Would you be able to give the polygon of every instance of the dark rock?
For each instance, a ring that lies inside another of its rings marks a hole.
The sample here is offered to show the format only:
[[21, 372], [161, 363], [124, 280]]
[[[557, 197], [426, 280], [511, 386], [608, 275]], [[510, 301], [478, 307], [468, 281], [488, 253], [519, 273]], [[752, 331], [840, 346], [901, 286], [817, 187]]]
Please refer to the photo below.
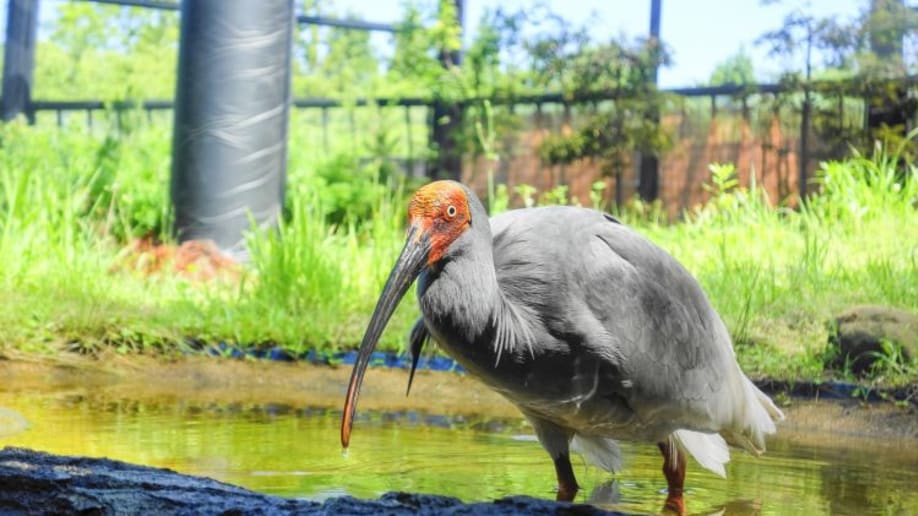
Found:
[[885, 353], [881, 342], [886, 341], [894, 344], [907, 362], [918, 356], [918, 315], [904, 310], [882, 306], [866, 305], [852, 308], [838, 315], [834, 320], [834, 327], [830, 334], [830, 344], [833, 348], [834, 356], [829, 365], [837, 369], [842, 369], [847, 365], [854, 374], [862, 375], [868, 372], [877, 359], [877, 354]]
[[421, 514], [484, 515], [535, 514], [556, 515], [582, 515], [615, 514], [587, 505], [569, 504], [518, 496], [503, 498], [490, 503], [465, 503], [453, 497], [405, 493], [387, 493], [377, 500], [362, 500], [346, 496], [330, 499], [322, 503], [306, 500], [297, 500], [265, 495], [203, 477], [185, 475], [166, 469], [154, 468], [105, 459], [61, 456], [19, 448], [0, 449], [0, 516], [62, 514], [105, 515], [144, 515], [159, 514], [190, 515], [312, 515], [350, 514], [395, 515]]

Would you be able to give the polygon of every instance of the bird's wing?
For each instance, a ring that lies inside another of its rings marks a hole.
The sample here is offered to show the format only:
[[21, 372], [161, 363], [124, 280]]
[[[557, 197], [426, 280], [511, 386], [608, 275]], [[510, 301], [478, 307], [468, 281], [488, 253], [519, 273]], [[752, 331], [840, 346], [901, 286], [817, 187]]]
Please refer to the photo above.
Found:
[[557, 207], [514, 212], [492, 220], [495, 264], [501, 286], [512, 297], [527, 307], [557, 340], [577, 345], [570, 352], [598, 356], [607, 374], [597, 394], [623, 397], [645, 425], [677, 423], [682, 428], [716, 431], [730, 424], [740, 399], [729, 390], [742, 390], [744, 379], [736, 363], [727, 331], [694, 278], [669, 254], [614, 219], [593, 210]]

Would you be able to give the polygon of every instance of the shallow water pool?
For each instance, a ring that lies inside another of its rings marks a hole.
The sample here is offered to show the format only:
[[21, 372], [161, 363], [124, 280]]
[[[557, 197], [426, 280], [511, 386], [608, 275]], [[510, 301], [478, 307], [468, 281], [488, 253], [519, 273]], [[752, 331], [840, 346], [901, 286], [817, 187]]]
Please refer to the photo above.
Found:
[[[105, 457], [211, 477], [271, 494], [318, 499], [345, 494], [371, 498], [392, 490], [453, 495], [469, 502], [517, 494], [553, 499], [554, 478], [551, 463], [523, 421], [512, 416], [505, 419], [430, 415], [411, 410], [388, 412], [361, 411], [347, 456], [343, 455], [338, 443], [340, 410], [318, 407], [295, 407], [288, 404], [215, 402], [114, 398], [102, 391], [70, 388], [56, 392], [0, 392], [0, 405], [12, 421], [11, 410], [20, 413], [30, 426], [12, 436], [0, 431], [0, 446], [19, 446], [56, 453]], [[689, 513], [761, 514], [907, 514], [918, 505], [918, 461], [913, 440], [803, 439], [776, 438], [769, 442], [769, 453], [757, 459], [736, 451], [724, 481], [690, 462], [686, 481]], [[626, 470], [612, 476], [575, 459], [575, 471], [583, 488], [576, 500], [630, 512], [657, 512], [665, 496], [660, 457], [655, 446], [625, 444]]]

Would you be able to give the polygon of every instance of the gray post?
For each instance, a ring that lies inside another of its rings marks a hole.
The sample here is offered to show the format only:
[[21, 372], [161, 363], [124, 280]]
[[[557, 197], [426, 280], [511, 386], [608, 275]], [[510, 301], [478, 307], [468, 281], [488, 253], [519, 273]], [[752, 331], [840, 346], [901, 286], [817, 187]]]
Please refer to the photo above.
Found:
[[[646, 201], [655, 200], [659, 194], [659, 158], [651, 152], [641, 152], [638, 188], [638, 192], [641, 198]], [[662, 0], [651, 0], [650, 27], [650, 44], [661, 45], [660, 38], [661, 4]], [[658, 81], [658, 65], [655, 64], [651, 73], [650, 81], [655, 89]], [[654, 112], [647, 114], [650, 119], [659, 125], [659, 114], [654, 108]]]
[[171, 192], [175, 213], [175, 233], [179, 240], [208, 239], [237, 259], [246, 259], [244, 233], [255, 223], [264, 229], [275, 226], [282, 209], [286, 173], [288, 116], [290, 100], [290, 66], [294, 17], [293, 0], [186, 0], [181, 3], [180, 45], [175, 107]]
[[24, 113], [30, 123], [34, 123], [34, 114], [30, 108], [34, 63], [34, 55], [39, 6], [38, 0], [8, 0], [6, 35], [2, 76], [2, 100], [0, 100], [0, 118], [4, 121], [11, 120]]
[[[431, 140], [437, 145], [437, 158], [433, 167], [428, 169], [428, 176], [432, 178], [445, 178], [461, 180], [462, 166], [462, 153], [458, 140], [459, 132], [461, 128], [464, 111], [464, 105], [454, 102], [448, 103], [438, 99], [434, 104], [431, 124]], [[449, 51], [442, 49], [440, 53], [440, 60], [445, 68], [461, 65], [463, 57], [462, 50]], [[456, 9], [457, 21], [461, 31], [464, 25], [464, 0], [453, 0]]]
[[801, 204], [806, 201], [808, 181], [809, 145], [809, 136], [811, 124], [811, 101], [810, 86], [812, 67], [812, 51], [814, 36], [814, 32], [812, 21], [808, 20], [806, 24], [807, 35], [806, 48], [806, 57], [804, 91], [804, 97], [801, 116], [800, 151], [798, 174], [798, 184], [799, 200]]

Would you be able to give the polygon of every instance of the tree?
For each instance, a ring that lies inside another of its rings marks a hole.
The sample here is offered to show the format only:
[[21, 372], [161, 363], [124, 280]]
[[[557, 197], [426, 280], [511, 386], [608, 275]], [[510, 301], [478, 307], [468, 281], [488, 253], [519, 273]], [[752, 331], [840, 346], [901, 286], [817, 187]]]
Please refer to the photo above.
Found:
[[[782, 80], [791, 87], [796, 86], [803, 90], [801, 152], [806, 157], [811, 114], [813, 131], [837, 151], [853, 145], [867, 151], [877, 139], [897, 147], [901, 143], [914, 148], [914, 143], [904, 141], [916, 111], [915, 101], [910, 99], [903, 81], [914, 69], [916, 55], [906, 56], [906, 49], [916, 47], [905, 43], [918, 34], [918, 14], [901, 0], [865, 0], [861, 12], [849, 20], [830, 18], [818, 18], [799, 7], [785, 17], [783, 26], [762, 35], [757, 42], [770, 46], [770, 53], [793, 59], [800, 64], [788, 70]], [[821, 99], [835, 99], [835, 105], [844, 102], [845, 97], [861, 97], [867, 102], [867, 131], [840, 124], [838, 109], [813, 103], [814, 92]], [[814, 82], [813, 77], [843, 77], [849, 80], [837, 82]], [[805, 188], [805, 160], [801, 160], [800, 180], [801, 188]], [[906, 155], [916, 150], [906, 149]], [[802, 77], [798, 68], [803, 65]], [[818, 51], [822, 59], [815, 59]]]
[[755, 84], [755, 79], [754, 66], [751, 58], [744, 48], [741, 47], [739, 51], [716, 66], [710, 77], [709, 85], [713, 86], [728, 85], [750, 85]]
[[[905, 44], [909, 40], [914, 40], [918, 32], [918, 12], [907, 6], [904, 0], [865, 0], [860, 14], [848, 20], [831, 17], [817, 18], [803, 8], [796, 8], [786, 15], [780, 28], [767, 32], [758, 38], [757, 44], [767, 45], [771, 54], [790, 58], [801, 64], [808, 78], [816, 71], [834, 70], [846, 71], [851, 76], [881, 78], [900, 77], [914, 72], [915, 55], [907, 56], [906, 49], [914, 46]], [[815, 61], [814, 50], [822, 54], [821, 64]], [[797, 72], [800, 68], [794, 67], [789, 72]]]
[[444, 71], [436, 56], [436, 44], [435, 37], [426, 26], [430, 22], [418, 6], [414, 4], [408, 4], [400, 25], [401, 30], [394, 35], [394, 51], [386, 70], [387, 81], [404, 84], [408, 95], [419, 96], [433, 89]]
[[574, 98], [589, 98], [601, 93], [614, 99], [612, 105], [595, 111], [581, 129], [568, 136], [554, 135], [545, 139], [540, 147], [542, 160], [553, 164], [568, 163], [585, 158], [598, 159], [604, 174], [614, 177], [616, 181], [616, 203], [620, 206], [623, 202], [621, 185], [625, 168], [630, 165], [633, 152], [658, 155], [670, 147], [672, 138], [652, 114], [660, 113], [665, 97], [650, 79], [657, 67], [668, 62], [668, 57], [661, 45], [645, 40], [630, 42], [613, 40], [604, 44], [585, 45], [573, 54], [567, 53], [565, 44], [539, 46], [559, 50], [555, 57], [540, 55], [542, 70], [536, 69], [536, 77], [560, 78], [567, 94]]

